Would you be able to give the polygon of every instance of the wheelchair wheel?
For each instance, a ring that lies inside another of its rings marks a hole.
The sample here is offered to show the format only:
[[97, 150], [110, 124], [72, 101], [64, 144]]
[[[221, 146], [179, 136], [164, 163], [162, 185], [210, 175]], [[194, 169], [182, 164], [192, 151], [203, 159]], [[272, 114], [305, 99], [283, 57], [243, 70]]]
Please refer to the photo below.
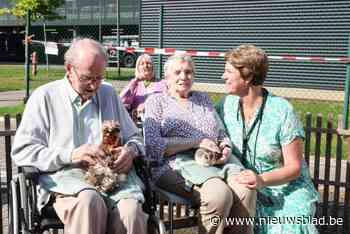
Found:
[[11, 203], [9, 209], [10, 209], [9, 216], [9, 225], [8, 230], [9, 234], [19, 234], [19, 208], [18, 189], [18, 182], [17, 178], [15, 178], [10, 182], [11, 188], [11, 192], [10, 190], [11, 198]]
[[11, 188], [11, 198], [9, 224], [9, 234], [30, 234], [28, 226], [30, 221], [29, 216], [29, 209], [28, 200], [29, 202], [28, 193], [28, 189], [26, 180], [23, 174], [19, 174], [10, 182]]
[[28, 188], [26, 179], [24, 175], [22, 173], [18, 175], [19, 186], [20, 192], [20, 200], [21, 204], [20, 208], [21, 208], [20, 218], [20, 223], [22, 234], [29, 234], [30, 232], [28, 231], [29, 229], [30, 220], [29, 215], [29, 209], [30, 205], [28, 204], [29, 200]]

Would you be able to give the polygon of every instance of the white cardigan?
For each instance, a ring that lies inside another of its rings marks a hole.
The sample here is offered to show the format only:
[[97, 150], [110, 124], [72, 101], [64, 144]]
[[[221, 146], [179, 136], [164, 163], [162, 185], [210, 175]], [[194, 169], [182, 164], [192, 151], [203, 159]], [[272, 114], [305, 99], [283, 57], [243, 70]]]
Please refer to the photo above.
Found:
[[[42, 171], [53, 173], [41, 175], [39, 181], [41, 187], [38, 205], [40, 209], [45, 205], [49, 198], [48, 190], [65, 194], [74, 194], [84, 189], [89, 188], [93, 189], [90, 185], [85, 183], [83, 176], [84, 171], [71, 165], [71, 159], [72, 151], [79, 146], [74, 141], [74, 128], [73, 113], [73, 107], [69, 98], [68, 90], [71, 86], [66, 78], [61, 80], [55, 81], [42, 86], [36, 89], [30, 97], [26, 106], [21, 123], [15, 135], [12, 151], [12, 158], [18, 166], [33, 166]], [[122, 104], [112, 85], [103, 82], [96, 95], [99, 105], [99, 115], [101, 121], [108, 120], [115, 120], [119, 122], [121, 126], [122, 143], [128, 144], [132, 143], [136, 144], [140, 152], [144, 155], [144, 148], [142, 140], [138, 130], [130, 118], [128, 113]], [[114, 194], [109, 195], [114, 200], [131, 197], [143, 201], [142, 191], [141, 190], [142, 184], [136, 175], [133, 169], [129, 174], [128, 179], [128, 183]]]

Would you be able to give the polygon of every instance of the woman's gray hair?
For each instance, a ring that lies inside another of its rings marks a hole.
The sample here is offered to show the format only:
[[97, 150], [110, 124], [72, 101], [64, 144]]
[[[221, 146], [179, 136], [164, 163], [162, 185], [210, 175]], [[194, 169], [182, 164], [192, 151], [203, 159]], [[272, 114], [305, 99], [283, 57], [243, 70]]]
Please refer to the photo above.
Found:
[[103, 57], [106, 63], [108, 62], [108, 56], [106, 50], [102, 44], [95, 40], [90, 38], [74, 38], [69, 48], [66, 52], [64, 56], [64, 60], [65, 64], [70, 64], [75, 65], [75, 62], [78, 57], [80, 51], [83, 44], [88, 43], [92, 44], [95, 48], [98, 54], [99, 55]]
[[139, 71], [139, 67], [142, 61], [144, 60], [149, 61], [152, 65], [153, 74], [153, 78], [155, 78], [154, 65], [153, 60], [151, 56], [147, 54], [143, 54], [141, 55], [137, 58], [137, 59], [135, 67], [135, 75], [136, 79], [138, 77], [140, 73]]
[[167, 77], [167, 73], [172, 64], [178, 61], [183, 62], [188, 62], [192, 68], [194, 74], [196, 73], [195, 64], [191, 56], [186, 54], [177, 54], [170, 56], [167, 60], [164, 65], [164, 73], [165, 77]]

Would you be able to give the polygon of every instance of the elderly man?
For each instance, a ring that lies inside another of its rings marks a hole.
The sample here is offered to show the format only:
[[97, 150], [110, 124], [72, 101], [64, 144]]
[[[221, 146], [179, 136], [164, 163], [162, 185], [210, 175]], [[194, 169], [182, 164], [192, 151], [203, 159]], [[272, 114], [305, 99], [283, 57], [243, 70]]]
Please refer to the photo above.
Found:
[[[24, 112], [22, 121], [14, 140], [12, 156], [17, 165], [33, 166], [45, 172], [51, 172], [40, 176], [39, 181], [40, 185], [39, 194], [39, 210], [51, 200], [56, 211], [65, 226], [65, 232], [73, 234], [105, 234], [107, 227], [111, 233], [146, 233], [147, 214], [143, 213], [141, 203], [145, 201], [142, 192], [142, 185], [133, 168], [133, 159], [139, 155], [144, 155], [144, 147], [138, 131], [121, 102], [112, 86], [103, 82], [107, 58], [105, 51], [101, 44], [91, 39], [76, 39], [65, 54], [65, 63], [66, 75], [64, 79], [52, 82], [37, 89], [30, 98]], [[119, 189], [115, 189], [110, 193], [100, 193], [92, 186], [85, 181], [83, 167], [87, 165], [93, 165], [106, 153], [100, 148], [102, 122], [106, 120], [119, 121], [123, 146], [114, 149], [121, 154], [113, 164], [115, 172], [128, 174], [126, 182]], [[110, 225], [106, 225], [108, 216]]]

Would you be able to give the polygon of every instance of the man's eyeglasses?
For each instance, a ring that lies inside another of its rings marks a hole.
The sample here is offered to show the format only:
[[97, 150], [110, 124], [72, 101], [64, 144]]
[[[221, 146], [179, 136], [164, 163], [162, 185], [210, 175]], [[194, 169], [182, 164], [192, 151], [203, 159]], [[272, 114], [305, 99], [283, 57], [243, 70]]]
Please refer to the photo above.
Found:
[[104, 78], [105, 77], [101, 75], [93, 77], [94, 76], [79, 75], [75, 67], [73, 67], [73, 69], [77, 76], [80, 82], [88, 84], [87, 83], [91, 84], [89, 83], [94, 83], [101, 82]]

